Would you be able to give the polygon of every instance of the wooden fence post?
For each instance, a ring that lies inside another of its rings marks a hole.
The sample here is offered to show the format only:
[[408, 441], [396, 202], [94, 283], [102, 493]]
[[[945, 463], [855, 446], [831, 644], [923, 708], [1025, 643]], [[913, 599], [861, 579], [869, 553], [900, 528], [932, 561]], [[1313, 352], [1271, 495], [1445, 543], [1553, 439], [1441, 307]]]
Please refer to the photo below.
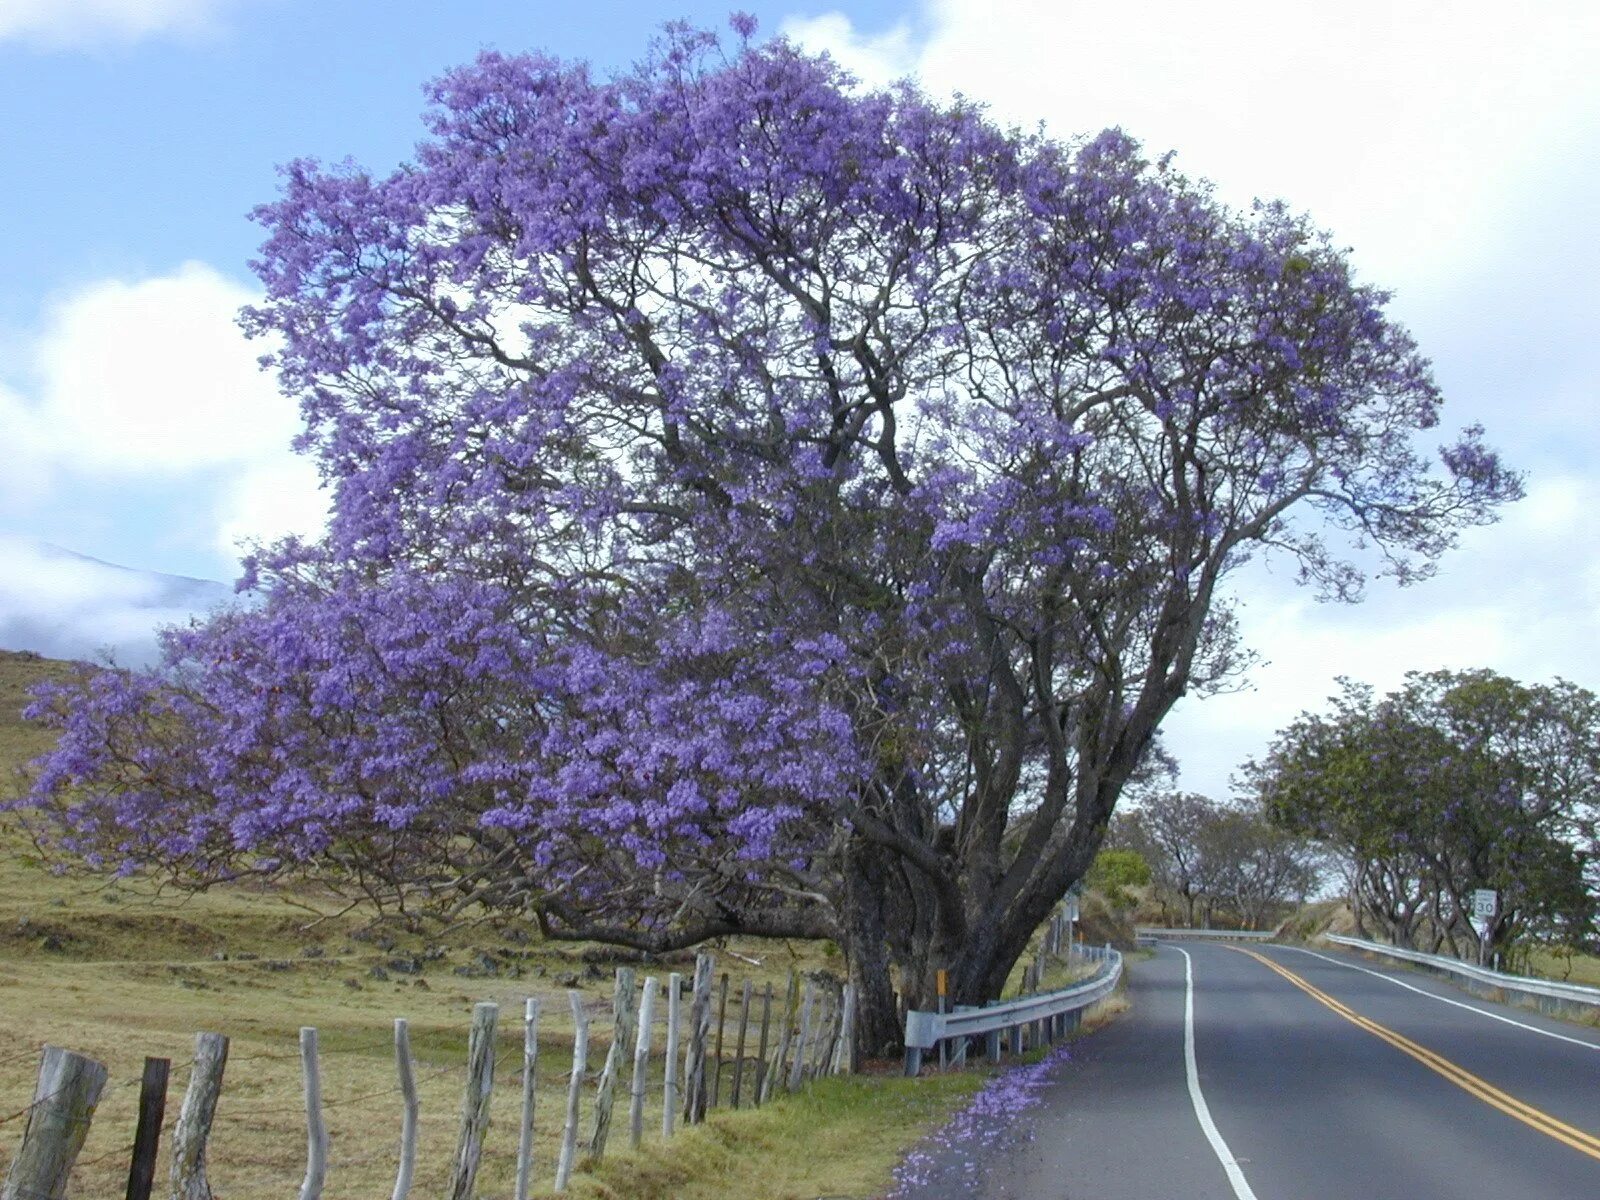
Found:
[[655, 999], [660, 981], [654, 976], [648, 976], [644, 979], [636, 1036], [630, 1096], [630, 1145], [637, 1150], [642, 1140], [644, 1106], [647, 1083], [649, 1053], [653, 1030]]
[[773, 985], [769, 982], [764, 989], [761, 1024], [753, 1087], [753, 1100], [756, 1107], [760, 1106], [766, 1096], [766, 1083], [769, 1076], [767, 1057], [770, 1023], [774, 993]]
[[307, 1169], [299, 1194], [299, 1200], [320, 1200], [326, 1176], [328, 1145], [328, 1135], [322, 1112], [320, 1069], [318, 1058], [318, 1035], [315, 1027], [302, 1027], [299, 1034], [307, 1123]]
[[819, 1073], [822, 1056], [827, 1047], [828, 1030], [832, 1019], [832, 1009], [829, 992], [825, 989], [818, 988], [813, 1020], [813, 1033], [802, 1076], [802, 1083], [816, 1078]]
[[778, 1040], [775, 1048], [773, 1065], [767, 1072], [761, 1095], [763, 1099], [768, 1099], [783, 1080], [790, 1046], [791, 1030], [795, 1022], [799, 1001], [799, 975], [792, 968], [788, 977], [783, 1015], [778, 1031]]
[[490, 1001], [474, 1004], [468, 1047], [468, 1072], [463, 1098], [460, 1132], [447, 1194], [451, 1200], [472, 1200], [476, 1175], [481, 1161], [483, 1140], [489, 1124], [495, 1060], [498, 1005]]
[[164, 1117], [166, 1094], [170, 1070], [170, 1059], [146, 1056], [141, 1083], [138, 1119], [126, 1190], [126, 1200], [149, 1200], [152, 1192], [162, 1122]]
[[572, 1067], [567, 1098], [566, 1115], [555, 1180], [555, 1190], [562, 1193], [566, 1190], [576, 1155], [581, 1093], [587, 1067], [589, 1023], [583, 1008], [582, 994], [576, 990], [569, 990], [568, 995], [575, 1025], [575, 1032]]
[[170, 1179], [172, 1200], [213, 1200], [206, 1172], [206, 1145], [221, 1089], [229, 1042], [224, 1035], [200, 1032], [196, 1038], [195, 1058], [174, 1133]]
[[596, 1160], [603, 1158], [609, 1135], [617, 1081], [632, 1055], [632, 1042], [635, 1031], [635, 973], [632, 967], [617, 968], [613, 996], [613, 1034], [600, 1081], [595, 1110], [595, 1123], [589, 1151]]
[[528, 997], [525, 1001], [521, 1124], [519, 1133], [518, 1154], [514, 1200], [526, 1200], [530, 1192], [536, 1093], [537, 1040], [540, 1004], [536, 998]]
[[825, 1033], [818, 1041], [818, 1053], [813, 1061], [812, 1075], [814, 1079], [830, 1073], [838, 1034], [842, 1001], [840, 993], [836, 991], [831, 991], [827, 994], [828, 1004], [828, 1015], [824, 1025]]
[[64, 1197], [70, 1171], [82, 1147], [108, 1074], [105, 1065], [80, 1054], [47, 1044], [43, 1053], [33, 1101], [19, 1146], [0, 1193], [4, 1200], [59, 1200]]
[[747, 1034], [753, 986], [752, 981], [747, 978], [743, 981], [740, 1008], [739, 1026], [735, 1051], [735, 1060], [731, 1094], [731, 1106], [736, 1109], [740, 1106], [742, 1080], [745, 1067], [746, 1038]]
[[707, 1081], [707, 1054], [711, 1015], [714, 959], [710, 953], [697, 953], [690, 1023], [690, 1037], [685, 1060], [685, 1095], [684, 1118], [689, 1125], [704, 1121], [708, 1096]]
[[855, 1054], [854, 1049], [857, 999], [857, 991], [854, 984], [845, 984], [841, 998], [841, 1022], [839, 1040], [836, 1047], [832, 1068], [834, 1074], [849, 1074], [855, 1071]]
[[682, 977], [680, 973], [670, 973], [668, 977], [667, 996], [667, 1028], [665, 1042], [664, 1093], [662, 1132], [664, 1138], [670, 1138], [674, 1133], [679, 1086], [678, 1065], [679, 1032], [681, 1009], [680, 995]]
[[724, 972], [720, 979], [717, 1026], [714, 1054], [714, 1066], [711, 1073], [709, 1106], [714, 1109], [719, 1105], [724, 1046], [724, 1037], [729, 987], [729, 974]]
[[403, 1017], [394, 1020], [394, 1036], [397, 1071], [403, 1102], [402, 1124], [399, 1160], [392, 1200], [407, 1200], [414, 1174], [417, 1146], [417, 1134], [420, 1105], [415, 1078], [414, 1063], [409, 1041], [408, 1022]]
[[815, 985], [808, 980], [805, 987], [798, 1039], [787, 1082], [787, 1090], [791, 1092], [797, 1091], [802, 1079], [805, 1062], [805, 1054], [811, 1031], [813, 1004], [815, 1000]]

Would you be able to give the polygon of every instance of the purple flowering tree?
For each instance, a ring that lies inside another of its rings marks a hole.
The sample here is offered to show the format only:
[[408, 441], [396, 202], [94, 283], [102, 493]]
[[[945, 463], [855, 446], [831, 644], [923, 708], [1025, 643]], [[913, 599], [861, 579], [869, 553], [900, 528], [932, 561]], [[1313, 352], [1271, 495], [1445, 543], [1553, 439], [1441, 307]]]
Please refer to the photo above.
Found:
[[994, 997], [1033, 929], [1087, 866], [1170, 705], [1242, 668], [1222, 582], [1253, 553], [1272, 547], [1327, 594], [1352, 600], [1371, 569], [1409, 581], [1519, 486], [1470, 429], [1431, 466], [1413, 445], [1441, 403], [1422, 357], [1322, 233], [1278, 205], [1238, 214], [1116, 130], [1071, 143], [999, 128], [972, 104], [935, 102], [908, 85], [871, 93], [782, 40], [758, 43], [741, 17], [733, 41], [672, 27], [640, 67], [611, 79], [548, 57], [489, 54], [435, 82], [416, 161], [386, 176], [298, 161], [258, 217], [268, 234], [257, 268], [267, 293], [246, 328], [278, 340], [272, 357], [335, 499], [326, 538], [264, 552], [246, 580], [262, 603], [171, 639], [163, 673], [95, 676], [40, 703], [64, 731], [28, 801], [75, 851], [202, 877], [301, 868], [406, 904], [530, 913], [552, 935], [664, 949], [731, 932], [835, 937], [861, 990], [864, 1047], [897, 1041], [891, 979], [919, 1005], [944, 967], [961, 1003]]

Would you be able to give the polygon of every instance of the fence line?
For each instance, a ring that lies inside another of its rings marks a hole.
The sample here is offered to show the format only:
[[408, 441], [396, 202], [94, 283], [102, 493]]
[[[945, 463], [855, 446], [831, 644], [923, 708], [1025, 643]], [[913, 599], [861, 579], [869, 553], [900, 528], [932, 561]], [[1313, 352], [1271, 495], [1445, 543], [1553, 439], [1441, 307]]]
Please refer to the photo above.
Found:
[[[646, 1105], [654, 1086], [660, 1087], [663, 1138], [672, 1138], [680, 1124], [699, 1124], [712, 1108], [753, 1108], [825, 1076], [852, 1072], [859, 992], [852, 985], [791, 970], [782, 990], [717, 973], [713, 955], [701, 953], [691, 978], [674, 971], [663, 979], [619, 967], [612, 999], [611, 1041], [597, 1081], [589, 1080], [591, 1019], [580, 991], [567, 991], [576, 1034], [555, 1163], [549, 1164], [557, 1191], [565, 1191], [583, 1153], [594, 1162], [606, 1153], [617, 1089], [626, 1088], [630, 1145], [641, 1145]], [[329, 1101], [324, 1094], [330, 1066], [321, 1059], [318, 1029], [308, 1026], [299, 1030], [302, 1103], [226, 1114], [235, 1120], [296, 1111], [306, 1121], [306, 1159], [297, 1200], [320, 1200], [339, 1166], [332, 1158], [326, 1115], [331, 1108], [396, 1094], [400, 1100], [398, 1151], [391, 1200], [411, 1200], [417, 1168], [420, 1082], [463, 1071], [459, 1060], [419, 1074], [406, 1018], [393, 1021], [394, 1086]], [[206, 1164], [230, 1049], [227, 1036], [201, 1032], [169, 1147], [171, 1200], [213, 1200]], [[475, 1004], [468, 1039], [458, 1135], [446, 1193], [455, 1200], [469, 1200], [483, 1155], [498, 1060], [515, 1052], [496, 1053], [498, 1004]], [[48, 1132], [42, 1109], [72, 1089], [42, 1069], [35, 1103], [4, 1120], [30, 1119], [1, 1200], [65, 1197], [66, 1181], [88, 1129], [89, 1114], [75, 1125], [77, 1140]], [[153, 1058], [147, 1062], [135, 1139], [80, 1165], [131, 1153], [128, 1200], [149, 1200], [166, 1101], [167, 1071], [155, 1072]], [[535, 1191], [534, 1136], [540, 1006], [536, 997], [524, 1002], [515, 1200]], [[63, 1164], [60, 1187], [10, 1183], [21, 1162], [43, 1158]], [[1063, 930], [1053, 921], [1027, 976], [1029, 990], [1036, 990], [1046, 960], [1062, 944]], [[593, 1128], [580, 1144], [579, 1122], [586, 1095], [593, 1098]], [[650, 1081], [651, 1054], [660, 1045], [663, 1069], [655, 1085]], [[288, 1060], [291, 1054], [242, 1055], [235, 1061]], [[1051, 1035], [1034, 1015], [1035, 1042]], [[661, 1043], [655, 1041], [658, 1022], [667, 1025]]]

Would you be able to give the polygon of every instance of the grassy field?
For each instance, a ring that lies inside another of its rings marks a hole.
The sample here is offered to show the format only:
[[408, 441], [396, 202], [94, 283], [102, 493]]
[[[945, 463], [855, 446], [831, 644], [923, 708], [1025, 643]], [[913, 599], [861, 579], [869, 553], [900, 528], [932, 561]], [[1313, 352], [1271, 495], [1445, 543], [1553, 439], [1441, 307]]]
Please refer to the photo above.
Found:
[[[319, 1028], [330, 1150], [329, 1200], [387, 1195], [394, 1176], [401, 1111], [392, 1050], [392, 1019], [407, 1017], [418, 1065], [422, 1110], [415, 1196], [443, 1191], [455, 1142], [472, 1003], [492, 999], [502, 1008], [494, 1115], [478, 1189], [485, 1196], [508, 1194], [514, 1172], [524, 996], [541, 997], [536, 1179], [550, 1186], [570, 1064], [573, 1030], [565, 991], [578, 988], [593, 1019], [590, 1072], [599, 1072], [609, 1040], [612, 963], [602, 947], [544, 945], [518, 927], [481, 925], [436, 942], [358, 910], [342, 914], [332, 896], [220, 887], [196, 897], [165, 893], [148, 883], [55, 874], [35, 858], [13, 821], [0, 820], [0, 1174], [20, 1136], [44, 1042], [93, 1055], [109, 1066], [110, 1080], [80, 1159], [75, 1195], [121, 1195], [135, 1120], [139, 1077], [146, 1054], [173, 1059], [165, 1149], [198, 1030], [226, 1033], [232, 1045], [209, 1153], [211, 1178], [218, 1195], [248, 1199], [293, 1194], [304, 1171], [305, 1140], [297, 1041], [301, 1025]], [[888, 1065], [871, 1075], [823, 1081], [808, 1092], [750, 1111], [716, 1113], [706, 1125], [660, 1143], [660, 1089], [649, 1096], [644, 1147], [626, 1153], [626, 1097], [607, 1160], [574, 1176], [572, 1196], [707, 1199], [878, 1195], [905, 1149], [982, 1084], [982, 1070], [906, 1082]], [[47, 749], [46, 731], [24, 725], [17, 714], [30, 683], [61, 671], [60, 665], [0, 651], [0, 789], [14, 788], [13, 766]], [[838, 959], [824, 943], [733, 943], [717, 946], [718, 971], [781, 988], [789, 972], [838, 968]], [[640, 971], [693, 969], [688, 955]], [[480, 970], [485, 954], [497, 964], [493, 976], [467, 977], [458, 972]]]

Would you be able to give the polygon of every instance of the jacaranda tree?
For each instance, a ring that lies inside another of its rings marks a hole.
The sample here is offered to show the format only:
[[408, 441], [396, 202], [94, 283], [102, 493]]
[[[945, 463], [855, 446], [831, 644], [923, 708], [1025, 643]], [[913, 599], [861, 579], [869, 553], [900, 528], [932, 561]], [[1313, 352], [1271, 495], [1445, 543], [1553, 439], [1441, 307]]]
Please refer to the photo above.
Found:
[[1353, 599], [1370, 567], [1410, 580], [1519, 485], [1470, 429], [1431, 467], [1412, 439], [1436, 423], [1440, 399], [1422, 357], [1324, 235], [1279, 205], [1235, 213], [1117, 130], [1072, 143], [998, 127], [971, 103], [856, 88], [837, 66], [734, 20], [734, 39], [673, 27], [641, 66], [610, 79], [550, 57], [489, 54], [435, 82], [416, 160], [387, 176], [299, 161], [286, 168], [281, 198], [261, 209], [263, 302], [245, 316], [305, 414], [304, 449], [319, 461], [335, 505], [325, 538], [263, 552], [246, 578], [258, 603], [171, 638], [162, 672], [95, 676], [39, 706], [64, 732], [30, 797], [70, 849], [198, 877], [310, 869], [381, 899], [529, 913], [552, 935], [666, 949], [733, 932], [836, 938], [861, 989], [865, 1046], [896, 1041], [892, 977], [916, 1005], [946, 967], [957, 1002], [994, 997], [1035, 926], [1092, 861], [1116, 802], [1172, 703], [1241, 666], [1222, 580], [1259, 548], [1275, 547], [1326, 593]]

